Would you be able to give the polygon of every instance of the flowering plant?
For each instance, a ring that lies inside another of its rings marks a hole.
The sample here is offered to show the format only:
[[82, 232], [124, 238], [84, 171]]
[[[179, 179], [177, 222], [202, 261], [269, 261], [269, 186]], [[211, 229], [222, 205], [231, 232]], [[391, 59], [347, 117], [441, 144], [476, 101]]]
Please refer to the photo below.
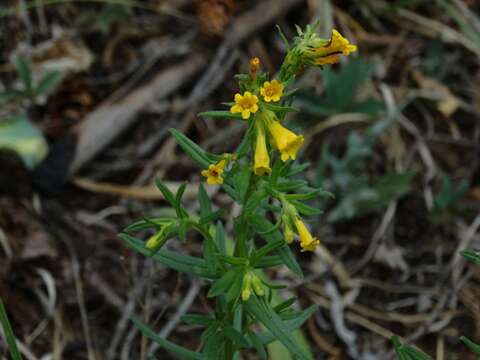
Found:
[[[216, 299], [215, 312], [210, 315], [188, 315], [183, 318], [185, 322], [206, 327], [201, 338], [202, 344], [201, 353], [188, 350], [156, 335], [137, 319], [132, 319], [145, 334], [169, 351], [187, 359], [233, 359], [244, 349], [254, 349], [262, 358], [266, 358], [265, 345], [277, 339], [298, 359], [308, 359], [312, 356], [291, 337], [292, 331], [302, 325], [317, 309], [314, 305], [300, 312], [291, 308], [295, 298], [272, 305], [273, 290], [284, 287], [268, 280], [264, 270], [283, 264], [299, 276], [303, 275], [290, 246], [298, 237], [301, 252], [314, 251], [319, 242], [310, 232], [303, 217], [315, 215], [320, 211], [302, 202], [318, 196], [329, 195], [325, 191], [310, 187], [307, 182], [293, 177], [304, 172], [306, 165], [294, 162], [304, 141], [303, 137], [282, 124], [286, 114], [295, 110], [291, 106], [295, 92], [289, 89], [296, 75], [309, 66], [320, 66], [339, 62], [340, 55], [348, 55], [357, 48], [334, 29], [330, 40], [317, 37], [313, 27], [308, 26], [304, 31], [298, 28], [298, 35], [291, 46], [287, 43], [288, 51], [277, 77], [273, 78], [261, 70], [260, 59], [251, 58], [249, 73], [237, 75], [239, 90], [226, 111], [206, 111], [199, 116], [228, 118], [247, 122], [247, 130], [241, 143], [233, 153], [217, 155], [206, 152], [186, 136], [174, 129], [170, 130], [180, 146], [202, 169], [201, 174], [209, 185], [221, 185], [223, 189], [241, 208], [241, 214], [233, 220], [234, 230], [232, 247], [229, 242], [220, 219], [224, 212], [214, 209], [203, 184], [198, 188], [199, 214], [188, 211], [181, 203], [186, 184], [182, 185], [175, 195], [158, 179], [156, 185], [176, 212], [176, 217], [146, 218], [129, 226], [120, 236], [130, 246], [145, 255], [177, 271], [201, 278], [211, 286], [207, 297]], [[161, 248], [170, 239], [178, 238], [185, 241], [189, 231], [197, 232], [203, 240], [203, 258], [184, 255]], [[131, 234], [152, 228], [154, 234], [145, 242]]]

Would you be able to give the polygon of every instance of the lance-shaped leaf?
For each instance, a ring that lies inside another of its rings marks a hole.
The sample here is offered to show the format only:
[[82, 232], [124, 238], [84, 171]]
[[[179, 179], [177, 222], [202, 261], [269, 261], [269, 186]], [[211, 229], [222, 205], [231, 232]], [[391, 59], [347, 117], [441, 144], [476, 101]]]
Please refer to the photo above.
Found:
[[140, 253], [179, 272], [188, 273], [200, 277], [213, 279], [218, 277], [218, 275], [210, 271], [203, 259], [186, 255], [182, 255], [174, 252], [162, 249], [155, 252], [145, 248], [145, 244], [143, 241], [128, 234], [122, 233], [117, 235], [130, 247]]
[[265, 301], [254, 295], [248, 300], [250, 301], [244, 303], [245, 308], [249, 315], [264, 325], [269, 331], [272, 334], [296, 357], [301, 360], [311, 360], [310, 356], [297, 342], [288, 329], [285, 323]]
[[175, 129], [171, 128], [170, 131], [175, 138], [180, 147], [202, 168], [206, 169], [211, 164], [217, 161], [219, 157], [209, 154], [200, 147], [186, 136], [180, 132]]
[[159, 344], [163, 348], [168, 351], [179, 356], [183, 359], [192, 360], [206, 360], [202, 355], [196, 352], [187, 349], [171, 342], [159, 336], [154, 332], [151, 329], [138, 319], [132, 316], [131, 320], [135, 325], [145, 336]]
[[240, 114], [235, 114], [225, 110], [221, 110], [217, 111], [208, 111], [199, 113], [198, 116], [202, 117], [219, 118], [235, 119], [242, 120], [242, 118]]

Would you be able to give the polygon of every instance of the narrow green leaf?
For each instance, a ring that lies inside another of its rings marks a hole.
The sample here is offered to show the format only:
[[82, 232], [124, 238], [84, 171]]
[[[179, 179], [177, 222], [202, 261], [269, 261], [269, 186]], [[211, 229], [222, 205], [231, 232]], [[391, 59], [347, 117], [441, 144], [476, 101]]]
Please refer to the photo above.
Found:
[[473, 263], [477, 265], [480, 265], [480, 255], [478, 252], [470, 250], [466, 250], [461, 252], [461, 255], [468, 260]]
[[191, 225], [192, 224], [188, 221], [181, 221], [178, 230], [178, 236], [181, 241], [186, 241], [187, 237], [187, 233]]
[[399, 360], [431, 360], [431, 358], [422, 352], [410, 346], [401, 343], [398, 337], [399, 336], [392, 336], [391, 339], [394, 345], [395, 350], [399, 358]]
[[296, 297], [292, 297], [284, 301], [277, 305], [273, 308], [275, 312], [279, 313], [290, 307], [290, 306], [297, 301]]
[[212, 279], [218, 278], [216, 274], [209, 271], [204, 260], [200, 258], [186, 255], [182, 255], [174, 252], [162, 249], [152, 254], [151, 250], [145, 248], [143, 241], [125, 233], [117, 235], [130, 247], [140, 253], [179, 272], [191, 274], [200, 277]]
[[210, 214], [212, 211], [212, 205], [203, 183], [200, 183], [198, 190], [197, 196], [200, 207], [200, 217], [203, 218]]
[[248, 260], [247, 258], [241, 257], [230, 256], [220, 255], [219, 258], [226, 263], [233, 265], [237, 265], [244, 266], [247, 264]]
[[186, 136], [180, 132], [175, 129], [171, 128], [170, 131], [175, 138], [180, 147], [203, 169], [207, 169], [210, 164], [216, 162], [218, 157], [209, 155], [200, 147]]
[[203, 333], [202, 333], [200, 338], [202, 342], [205, 342], [206, 340], [207, 339], [215, 334], [221, 325], [219, 321], [215, 321], [211, 323]]
[[240, 158], [246, 155], [249, 151], [251, 149], [252, 135], [254, 132], [254, 126], [255, 122], [251, 121], [247, 130], [241, 142], [235, 151], [236, 155], [237, 154], [238, 158]]
[[237, 269], [235, 272], [235, 277], [234, 277], [231, 285], [225, 297], [227, 303], [231, 303], [230, 302], [239, 298], [242, 288], [244, 273], [244, 272]]
[[223, 330], [226, 337], [227, 337], [236, 344], [238, 348], [248, 348], [249, 345], [247, 341], [240, 332], [235, 329], [231, 326], [225, 326]]
[[201, 217], [198, 221], [198, 222], [200, 225], [204, 225], [216, 220], [218, 220], [226, 211], [225, 207], [212, 212], [204, 217]]
[[31, 92], [32, 90], [32, 83], [31, 72], [29, 64], [23, 59], [23, 58], [19, 57], [15, 60], [15, 64], [17, 71], [17, 72], [24, 85], [27, 90], [27, 91]]
[[302, 214], [306, 216], [311, 216], [318, 215], [322, 213], [322, 210], [315, 208], [314, 208], [299, 201], [295, 200], [290, 200], [290, 203], [295, 206], [298, 211]]
[[123, 231], [126, 232], [135, 232], [148, 229], [155, 228], [159, 228], [167, 224], [173, 222], [171, 221], [175, 219], [162, 217], [160, 218], [145, 218], [141, 220], [139, 220], [133, 223], [126, 227]]
[[232, 269], [228, 271], [213, 284], [209, 291], [207, 295], [209, 298], [216, 297], [227, 292], [227, 291], [232, 285], [236, 276], [236, 269]]
[[204, 239], [203, 244], [203, 257], [205, 260], [207, 267], [208, 270], [213, 273], [215, 272], [218, 264], [217, 262], [218, 262], [216, 254], [216, 247], [214, 241], [211, 237], [208, 237]]
[[[310, 318], [318, 309], [318, 305], [313, 305], [306, 309], [294, 319], [283, 322], [285, 328], [288, 333], [292, 333], [293, 332], [304, 324], [306, 320]], [[267, 344], [271, 342], [276, 340], [275, 336], [269, 333], [263, 333], [258, 335], [261, 339], [263, 344]]]
[[28, 93], [24, 91], [18, 90], [5, 90], [7, 91], [0, 92], [0, 100], [6, 102], [14, 100], [19, 100], [25, 97], [28, 97]]
[[297, 164], [293, 162], [288, 164], [292, 164], [291, 165], [282, 169], [281, 174], [282, 176], [287, 177], [292, 177], [301, 173], [305, 171], [304, 170], [310, 166], [310, 163]]
[[41, 95], [48, 92], [49, 90], [53, 88], [61, 82], [62, 78], [62, 74], [58, 71], [54, 71], [47, 74], [41, 81], [38, 85], [35, 90], [36, 95]]
[[258, 354], [262, 359], [266, 360], [267, 358], [267, 353], [260, 338], [252, 331], [248, 331], [248, 336], [256, 350]]
[[283, 246], [286, 242], [282, 239], [277, 239], [275, 240], [270, 242], [261, 247], [260, 249], [256, 250], [250, 258], [250, 261], [253, 266], [255, 266], [256, 262], [271, 252], [272, 252]]
[[224, 229], [223, 224], [219, 221], [218, 220], [215, 232], [215, 241], [220, 253], [225, 255], [227, 254], [226, 245], [226, 238]]
[[409, 346], [405, 346], [404, 351], [411, 359], [416, 360], [432, 360], [431, 358], [422, 352], [414, 348]]
[[309, 354], [301, 347], [291, 335], [291, 331], [288, 331], [284, 323], [268, 304], [265, 303], [263, 299], [260, 299], [254, 295], [250, 297], [249, 301], [244, 303], [245, 308], [249, 314], [264, 325], [282, 344], [286, 346], [288, 350], [300, 360], [310, 360], [311, 358]]
[[235, 119], [242, 120], [241, 114], [235, 113], [237, 114], [234, 114], [229, 111], [205, 111], [207, 112], [203, 112], [196, 114], [201, 117], [220, 118]]
[[17, 347], [16, 342], [15, 336], [7, 315], [6, 310], [3, 303], [0, 298], [0, 322], [3, 329], [3, 333], [5, 337], [5, 341], [9, 350], [11, 356], [13, 360], [22, 360], [22, 357]]
[[268, 109], [272, 111], [281, 113], [294, 112], [298, 112], [298, 109], [295, 108], [290, 106], [286, 106], [270, 104], [264, 104]]
[[204, 359], [213, 360], [219, 360], [222, 358], [221, 355], [222, 354], [225, 341], [225, 338], [222, 333], [217, 332], [210, 336], [205, 339], [205, 343], [202, 355]]
[[183, 218], [188, 217], [188, 213], [186, 211], [183, 207], [181, 203], [182, 198], [184, 193], [186, 189], [186, 183], [182, 183], [177, 192], [175, 198], [175, 204], [174, 206], [176, 210], [178, 218]]
[[136, 317], [131, 317], [130, 319], [141, 332], [145, 336], [159, 344], [163, 348], [168, 351], [181, 357], [188, 360], [205, 360], [203, 356], [196, 352], [187, 349], [171, 342], [159, 336], [155, 333], [152, 330]]
[[[274, 242], [283, 241], [283, 237], [278, 230], [270, 234], [264, 233], [274, 225], [269, 221], [261, 216], [251, 215], [253, 216], [248, 217], [248, 220], [258, 234], [268, 243]], [[302, 271], [299, 265], [291, 251], [288, 245], [284, 241], [284, 245], [278, 248], [277, 252], [283, 261], [284, 264], [292, 271], [299, 276], [303, 277]]]
[[158, 178], [155, 179], [155, 184], [169, 204], [175, 208], [176, 206], [175, 197], [172, 192], [168, 189], [168, 187], [164, 185], [162, 181]]
[[472, 341], [468, 338], [464, 336], [461, 336], [460, 339], [471, 351], [475, 353], [480, 355], [480, 345], [477, 344]]
[[276, 255], [277, 256], [268, 256], [264, 257], [258, 261], [255, 265], [255, 268], [261, 269], [263, 268], [267, 268], [282, 265], [283, 261], [281, 257]]
[[261, 205], [264, 200], [267, 199], [268, 194], [265, 188], [261, 187], [255, 191], [249, 198], [246, 204], [244, 209], [246, 216], [249, 216], [253, 214]]
[[215, 320], [211, 317], [203, 315], [193, 314], [188, 314], [183, 316], [182, 315], [181, 320], [185, 323], [191, 325], [195, 325], [208, 326]]
[[282, 192], [285, 192], [297, 190], [307, 186], [307, 182], [303, 180], [285, 180], [281, 182], [280, 182], [276, 185], [275, 189]]
[[309, 200], [319, 196], [324, 197], [336, 198], [335, 197], [333, 193], [320, 189], [318, 189], [306, 193], [290, 194], [285, 195], [286, 199], [289, 200]]
[[233, 178], [232, 182], [237, 196], [236, 196], [240, 203], [243, 204], [245, 197], [247, 193], [250, 182], [250, 178], [252, 171], [250, 167], [245, 165], [240, 165], [240, 169], [233, 174]]

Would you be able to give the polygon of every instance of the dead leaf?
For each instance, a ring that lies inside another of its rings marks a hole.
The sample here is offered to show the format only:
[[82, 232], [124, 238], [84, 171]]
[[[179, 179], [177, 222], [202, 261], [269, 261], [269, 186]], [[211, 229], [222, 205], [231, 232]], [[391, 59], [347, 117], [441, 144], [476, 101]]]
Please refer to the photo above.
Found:
[[403, 271], [408, 270], [408, 265], [404, 259], [403, 255], [405, 250], [398, 246], [393, 245], [388, 245], [381, 243], [378, 248], [374, 255], [374, 260], [377, 262], [382, 263], [393, 269], [399, 269]]
[[413, 72], [413, 76], [418, 85], [423, 89], [433, 91], [440, 97], [437, 103], [437, 108], [444, 116], [448, 118], [457, 110], [460, 105], [460, 103], [456, 96], [452, 93], [448, 87], [437, 80], [436, 79], [424, 76], [420, 71], [416, 70]]

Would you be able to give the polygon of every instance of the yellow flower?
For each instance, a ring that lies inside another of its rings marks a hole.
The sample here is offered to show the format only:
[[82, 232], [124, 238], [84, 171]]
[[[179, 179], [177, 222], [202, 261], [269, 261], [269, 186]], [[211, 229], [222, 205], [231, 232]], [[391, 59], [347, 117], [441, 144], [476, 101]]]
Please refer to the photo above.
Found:
[[282, 161], [286, 162], [290, 157], [292, 160], [296, 160], [296, 155], [299, 149], [302, 145], [304, 141], [304, 137], [301, 135], [297, 135], [293, 132], [281, 125], [280, 122], [273, 119], [269, 119], [267, 123], [268, 129], [272, 138], [272, 142], [276, 148], [280, 151]]
[[246, 91], [243, 95], [237, 93], [234, 98], [236, 104], [232, 106], [230, 110], [231, 113], [241, 113], [243, 119], [248, 119], [252, 113], [256, 113], [258, 110], [258, 99], [256, 95], [254, 95], [250, 92]]
[[271, 172], [270, 164], [270, 160], [266, 143], [265, 132], [263, 124], [259, 123], [257, 126], [256, 141], [255, 145], [254, 162], [254, 172], [257, 176], [261, 176], [267, 173], [270, 174]]
[[208, 169], [201, 171], [201, 175], [207, 178], [207, 184], [212, 185], [219, 184], [223, 184], [223, 180], [224, 181], [222, 176], [226, 162], [225, 160], [220, 160], [217, 164], [213, 164], [209, 165]]
[[255, 58], [250, 59], [249, 63], [250, 65], [250, 76], [253, 78], [255, 78], [257, 73], [260, 66], [260, 59], [257, 57], [253, 57]]
[[275, 102], [279, 101], [283, 93], [284, 87], [284, 85], [276, 80], [272, 80], [271, 82], [266, 81], [263, 86], [260, 90], [260, 92], [266, 102], [270, 102], [271, 101]]
[[301, 250], [302, 252], [307, 251], [314, 251], [317, 245], [319, 245], [320, 241], [312, 236], [311, 234], [305, 225], [301, 220], [301, 219], [297, 217], [294, 221], [294, 223], [300, 238], [300, 245], [302, 249]]
[[334, 64], [340, 61], [339, 54], [348, 55], [352, 52], [357, 51], [357, 46], [350, 44], [349, 40], [343, 37], [338, 31], [334, 29], [330, 40], [326, 45], [315, 48], [315, 62], [317, 65]]

